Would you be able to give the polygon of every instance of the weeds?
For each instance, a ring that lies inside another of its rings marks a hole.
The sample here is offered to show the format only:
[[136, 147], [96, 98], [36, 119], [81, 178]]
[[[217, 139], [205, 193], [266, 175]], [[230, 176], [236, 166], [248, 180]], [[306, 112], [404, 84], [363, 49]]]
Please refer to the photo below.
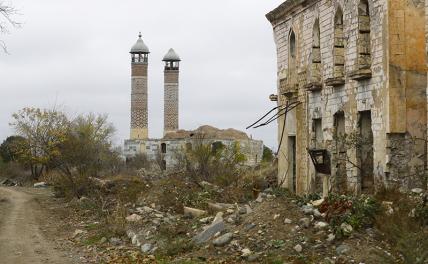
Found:
[[380, 212], [380, 204], [374, 199], [370, 197], [364, 196], [355, 197], [351, 196], [351, 197], [342, 195], [330, 194], [324, 202], [319, 208], [320, 212], [326, 214], [326, 220], [328, 221], [335, 231], [336, 235], [340, 237], [344, 235], [340, 227], [344, 222], [352, 226], [354, 230], [372, 226], [374, 223], [376, 215]]

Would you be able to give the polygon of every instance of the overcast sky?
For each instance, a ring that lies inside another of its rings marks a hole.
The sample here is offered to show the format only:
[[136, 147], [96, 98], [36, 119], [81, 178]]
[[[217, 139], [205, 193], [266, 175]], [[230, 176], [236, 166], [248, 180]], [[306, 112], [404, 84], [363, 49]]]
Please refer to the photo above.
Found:
[[[8, 124], [11, 120], [11, 114], [26, 106], [47, 108], [58, 104], [73, 116], [84, 112], [107, 113], [117, 129], [116, 144], [121, 144], [129, 135], [130, 111], [130, 56], [128, 52], [137, 39], [138, 32], [142, 31], [143, 39], [150, 49], [149, 66], [149, 133], [151, 138], [162, 137], [163, 130], [163, 57], [172, 46], [181, 57], [180, 82], [180, 128], [191, 129], [207, 124], [222, 128], [235, 128], [245, 131], [245, 127], [275, 105], [267, 99], [270, 94], [276, 91], [276, 57], [271, 26], [264, 15], [280, 4], [283, 0], [142, 0], [138, 1], [126, 0], [119, 1], [93, 0], [89, 1], [77, 0], [72, 1], [58, 0], [9, 0], [22, 14], [15, 19], [23, 23], [23, 28], [11, 30], [10, 34], [0, 36], [7, 44], [10, 54], [0, 53], [0, 142], [13, 133]], [[276, 124], [267, 127], [246, 132], [271, 147], [276, 145]]]

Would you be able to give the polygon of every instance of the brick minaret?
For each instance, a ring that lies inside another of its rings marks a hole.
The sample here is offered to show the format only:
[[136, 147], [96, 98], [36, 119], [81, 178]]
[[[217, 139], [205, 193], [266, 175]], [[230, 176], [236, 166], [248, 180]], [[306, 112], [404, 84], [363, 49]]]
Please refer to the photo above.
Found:
[[163, 59], [165, 63], [164, 76], [164, 135], [170, 132], [178, 131], [179, 125], [179, 64], [181, 60], [174, 50], [170, 49]]
[[131, 57], [131, 66], [132, 70], [131, 77], [132, 86], [131, 97], [131, 124], [130, 139], [148, 139], [148, 87], [147, 83], [148, 69], [148, 54], [150, 53], [148, 48], [143, 41], [140, 33], [137, 41], [130, 51]]

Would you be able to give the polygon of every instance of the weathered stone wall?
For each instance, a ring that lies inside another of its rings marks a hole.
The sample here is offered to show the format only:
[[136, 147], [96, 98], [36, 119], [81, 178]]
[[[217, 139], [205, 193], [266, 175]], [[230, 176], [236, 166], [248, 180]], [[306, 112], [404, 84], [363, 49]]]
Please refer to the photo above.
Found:
[[[173, 169], [177, 163], [180, 155], [184, 154], [189, 147], [193, 147], [197, 144], [206, 144], [210, 145], [215, 142], [220, 142], [227, 147], [231, 145], [235, 142], [238, 142], [241, 151], [246, 157], [245, 165], [250, 166], [255, 166], [261, 162], [263, 154], [263, 141], [248, 139], [248, 140], [214, 139], [203, 139], [202, 142], [198, 139], [173, 139], [169, 140], [161, 139], [149, 139], [147, 140], [126, 140], [124, 146], [124, 155], [127, 157], [132, 157], [138, 154], [144, 154], [151, 160], [156, 160], [159, 156], [165, 161], [167, 169]], [[162, 144], [165, 144], [164, 149], [166, 153], [162, 153]]]
[[[412, 136], [421, 135], [421, 129], [416, 126], [426, 127], [426, 52], [419, 47], [422, 36], [425, 50], [425, 17], [418, 1], [391, 0], [368, 0], [368, 16], [364, 16], [364, 5], [359, 1], [326, 0], [314, 1], [286, 1], [286, 2], [267, 16], [273, 25], [278, 61], [278, 103], [284, 105], [287, 100], [297, 100], [302, 103], [287, 123], [279, 157], [279, 182], [286, 175], [285, 186], [293, 188], [290, 172], [289, 137], [296, 134], [296, 192], [301, 193], [314, 191], [317, 176], [324, 178], [324, 190], [330, 190], [356, 192], [362, 192], [362, 166], [365, 160], [355, 148], [347, 147], [346, 152], [342, 154], [336, 147], [334, 115], [343, 111], [345, 117], [345, 133], [361, 135], [364, 131], [360, 126], [360, 120], [364, 111], [370, 111], [370, 119], [373, 141], [373, 176], [376, 184], [388, 184], [388, 178], [404, 177], [388, 170], [387, 134], [394, 132], [407, 133]], [[333, 176], [316, 174], [306, 148], [315, 148], [313, 140], [316, 136], [313, 127], [313, 119], [321, 119], [323, 134], [323, 147], [331, 153]], [[337, 171], [336, 167], [341, 159], [346, 159], [346, 190], [338, 190]], [[289, 38], [292, 31], [296, 36], [296, 69], [290, 69]], [[400, 66], [400, 71], [394, 71], [395, 61], [388, 56], [402, 51], [404, 57], [395, 57], [401, 62], [406, 62], [405, 66]], [[427, 147], [422, 147], [413, 151], [413, 157], [419, 156], [425, 153]], [[336, 15], [343, 12], [343, 22], [341, 27]], [[294, 70], [297, 71], [297, 80], [288, 80]], [[279, 135], [281, 135], [283, 119], [279, 119]], [[392, 86], [394, 78], [404, 82]], [[294, 89], [293, 82], [298, 82], [298, 89], [291, 91], [286, 89]], [[391, 88], [398, 87], [402, 92], [397, 94]], [[319, 36], [314, 33], [319, 22]], [[343, 28], [343, 32], [337, 31], [338, 27]], [[337, 72], [343, 70], [343, 77]], [[408, 118], [413, 121], [402, 121]], [[320, 71], [313, 74], [314, 69]]]
[[131, 126], [130, 139], [148, 139], [148, 95], [147, 78], [148, 64], [145, 62], [133, 62], [131, 66]]

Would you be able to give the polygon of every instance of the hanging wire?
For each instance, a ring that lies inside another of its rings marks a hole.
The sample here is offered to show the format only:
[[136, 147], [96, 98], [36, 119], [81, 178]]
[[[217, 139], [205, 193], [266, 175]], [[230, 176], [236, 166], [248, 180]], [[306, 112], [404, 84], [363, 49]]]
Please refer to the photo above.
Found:
[[[272, 109], [255, 122], [246, 128], [247, 129], [253, 128], [254, 129], [264, 126], [268, 125], [273, 122], [284, 116], [283, 125], [280, 139], [277, 152], [276, 151], [276, 155], [278, 155], [283, 141], [285, 130], [287, 115], [288, 113], [300, 105], [302, 103], [299, 101], [291, 102], [291, 104], [288, 100], [285, 105], [280, 105]], [[274, 111], [278, 109], [279, 109], [273, 116], [269, 117], [266, 121], [262, 122], [268, 116]]]

